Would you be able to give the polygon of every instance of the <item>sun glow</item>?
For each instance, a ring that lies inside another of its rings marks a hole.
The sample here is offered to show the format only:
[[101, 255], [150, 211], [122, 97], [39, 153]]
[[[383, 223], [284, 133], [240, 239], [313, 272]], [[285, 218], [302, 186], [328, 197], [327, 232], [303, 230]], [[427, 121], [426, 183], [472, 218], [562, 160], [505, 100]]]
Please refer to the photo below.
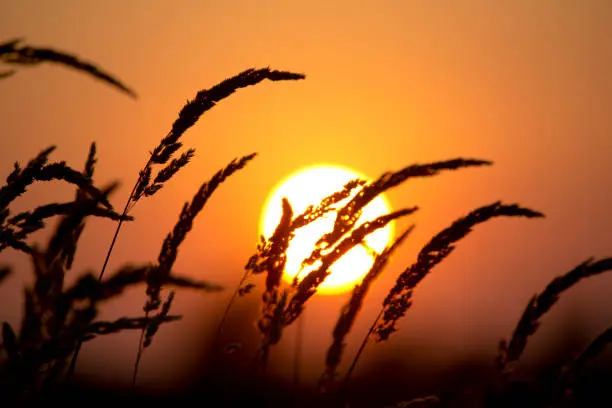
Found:
[[[295, 216], [300, 214], [310, 205], [317, 205], [324, 198], [342, 189], [347, 182], [357, 178], [367, 179], [366, 177], [353, 170], [333, 165], [317, 165], [300, 170], [286, 178], [273, 189], [263, 208], [260, 225], [261, 234], [268, 238], [273, 234], [282, 215], [282, 198], [286, 197], [292, 206]], [[390, 222], [386, 227], [378, 230], [366, 237], [364, 244], [354, 247], [330, 267], [330, 273], [318, 289], [318, 293], [329, 294], [341, 293], [352, 289], [367, 273], [374, 261], [374, 252], [379, 253], [392, 242], [394, 225]], [[295, 235], [289, 245], [287, 252], [287, 260], [283, 277], [286, 282], [291, 283], [296, 275], [302, 277], [315, 268], [318, 264], [300, 270], [302, 261], [311, 254], [317, 240], [324, 234], [333, 230], [336, 212], [332, 211], [319, 219], [295, 231]], [[380, 195], [363, 208], [362, 214], [356, 225], [372, 220], [391, 211], [390, 206], [384, 196]], [[335, 205], [340, 208], [357, 193], [357, 189], [350, 197]]]

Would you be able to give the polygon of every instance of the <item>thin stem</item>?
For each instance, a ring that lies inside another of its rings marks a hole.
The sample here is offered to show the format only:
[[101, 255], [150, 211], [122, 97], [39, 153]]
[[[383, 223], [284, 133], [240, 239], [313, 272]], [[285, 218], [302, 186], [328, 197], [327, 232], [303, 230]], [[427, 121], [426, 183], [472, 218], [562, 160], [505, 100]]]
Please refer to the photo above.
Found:
[[146, 311], [145, 316], [145, 324], [142, 329], [139, 341], [138, 351], [134, 367], [131, 388], [133, 393], [135, 391], [136, 381], [140, 363], [144, 349], [143, 344], [146, 331], [148, 323], [149, 311]]
[[249, 276], [249, 271], [246, 269], [240, 281], [232, 295], [224, 311], [223, 315], [219, 324], [217, 332], [213, 343], [215, 346], [219, 344], [221, 334], [226, 320], [229, 314], [229, 311], [235, 300], [243, 284]]
[[384, 306], [380, 311], [363, 340], [357, 353], [354, 358], [352, 363], [345, 377], [342, 385], [342, 389], [345, 390], [348, 382], [354, 370], [358, 360], [362, 353], [371, 335], [374, 331], [375, 327], [379, 320], [382, 316], [384, 310]]
[[98, 280], [101, 281], [103, 277], [105, 272], [112, 252], [116, 243], [117, 238], [125, 217], [127, 214], [128, 209], [130, 204], [135, 190], [138, 183], [137, 183], [134, 188], [129, 198], [123, 211], [122, 216], [119, 221], [113, 237], [105, 258], [102, 268], [98, 277]]
[[[108, 264], [112, 252], [116, 243], [117, 238], [125, 217], [126, 216], [133, 199], [134, 195], [142, 177], [142, 173], [140, 173], [137, 182], [135, 183], [126, 203], [120, 219], [108, 250], [100, 273], [98, 277], [98, 281], [101, 282]], [[82, 339], [79, 339], [74, 353], [73, 354], [66, 376], [66, 381], [70, 382], [73, 376], [76, 367], [76, 363], [83, 343]], [[145, 165], [145, 168], [150, 165], [151, 160], [149, 159]]]

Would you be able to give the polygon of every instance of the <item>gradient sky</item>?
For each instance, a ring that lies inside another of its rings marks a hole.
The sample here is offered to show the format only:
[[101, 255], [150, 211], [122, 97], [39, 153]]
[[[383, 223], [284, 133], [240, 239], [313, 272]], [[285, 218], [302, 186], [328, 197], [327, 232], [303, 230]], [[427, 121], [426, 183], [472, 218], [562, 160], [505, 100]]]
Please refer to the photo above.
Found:
[[[371, 177], [415, 163], [462, 157], [490, 159], [493, 167], [462, 170], [404, 184], [388, 194], [394, 208], [417, 205], [422, 209], [398, 227], [414, 222], [418, 226], [374, 288], [349, 341], [348, 361], [398, 274], [432, 235], [473, 208], [496, 201], [515, 202], [546, 213], [545, 220], [497, 219], [478, 227], [416, 290], [414, 307], [400, 324], [400, 331], [386, 344], [372, 346], [363, 357], [364, 368], [376, 358], [405, 347], [444, 359], [475, 352], [493, 360], [498, 340], [510, 334], [528, 299], [551, 279], [588, 258], [612, 256], [612, 174], [609, 155], [612, 150], [612, 7], [608, 0], [510, 1], [286, 1], [106, 1], [102, 2], [14, 0], [0, 5], [0, 41], [23, 36], [28, 44], [67, 50], [100, 65], [134, 88], [140, 97], [136, 101], [87, 76], [54, 65], [23, 69], [12, 78], [0, 81], [0, 177], [7, 177], [15, 160], [24, 163], [51, 143], [59, 146], [51, 158], [81, 167], [91, 142], [97, 141], [99, 156], [95, 179], [101, 185], [119, 179], [123, 186], [110, 200], [120, 209], [150, 151], [166, 133], [183, 103], [195, 93], [249, 67], [266, 67], [306, 73], [306, 81], [262, 84], [241, 90], [208, 112], [184, 137], [184, 145], [196, 148], [195, 159], [152, 199], [140, 202], [133, 213], [137, 220], [123, 229], [110, 266], [153, 261], [182, 206], [205, 180], [235, 157], [258, 151], [260, 156], [221, 186], [204, 210], [182, 248], [175, 268], [180, 272], [228, 286], [224, 293], [208, 295], [179, 291], [175, 311], [185, 315], [184, 321], [162, 328], [142, 363], [142, 387], [171, 388], [183, 382], [198, 362], [181, 350], [195, 350], [204, 345], [256, 245], [260, 209], [273, 186], [288, 174], [317, 163], [334, 163], [353, 168]], [[612, 323], [609, 293], [612, 275], [588, 280], [566, 294], [529, 345], [525, 357], [529, 362], [561, 331], [569, 318], [579, 319], [590, 338]], [[108, 381], [129, 382], [138, 333], [128, 333], [97, 341], [84, 348], [78, 372], [93, 379], [103, 365]], [[305, 352], [318, 376], [337, 313], [346, 296], [316, 298], [305, 314]], [[21, 286], [31, 278], [26, 257], [7, 250], [0, 255], [0, 263], [11, 263], [18, 271], [0, 290], [0, 318], [19, 323]], [[78, 271], [100, 268], [115, 225], [95, 220], [86, 228], [74, 267]], [[34, 187], [14, 206], [15, 210], [72, 197], [72, 189], [56, 184]], [[102, 318], [140, 314], [145, 292], [140, 287], [121, 300], [106, 306]], [[257, 312], [258, 295], [242, 300], [233, 317], [246, 319], [244, 336], [257, 336], [252, 322]], [[291, 329], [276, 356], [292, 348]], [[276, 370], [291, 372], [280, 362]]]

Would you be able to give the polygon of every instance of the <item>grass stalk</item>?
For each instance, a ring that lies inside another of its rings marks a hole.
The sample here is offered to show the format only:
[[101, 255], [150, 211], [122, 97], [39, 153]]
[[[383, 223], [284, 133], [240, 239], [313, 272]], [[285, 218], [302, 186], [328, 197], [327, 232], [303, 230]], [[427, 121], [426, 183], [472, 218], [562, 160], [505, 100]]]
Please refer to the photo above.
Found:
[[361, 343], [359, 348], [345, 376], [341, 386], [342, 394], [345, 394], [346, 392], [347, 385], [355, 369], [356, 365], [366, 346], [370, 337], [374, 332], [375, 328], [383, 314], [384, 310], [382, 307], [380, 311], [375, 319]]
[[[144, 327], [141, 331], [139, 340], [138, 345], [138, 350], [132, 377], [131, 390], [133, 392], [135, 392], [137, 377], [144, 348], [144, 339], [146, 330]], [[149, 311], [145, 311], [145, 321], [148, 322], [149, 316]]]
[[465, 216], [460, 218], [434, 236], [420, 251], [415, 262], [400, 274], [395, 285], [389, 292], [378, 315], [366, 335], [341, 387], [345, 389], [349, 379], [371, 335], [376, 335], [379, 342], [387, 340], [390, 335], [397, 330], [396, 325], [398, 320], [405, 315], [406, 311], [411, 307], [413, 290], [432, 270], [438, 264], [448, 256], [455, 249], [455, 244], [471, 232], [474, 226], [500, 216], [533, 218], [544, 216], [540, 213], [516, 204], [505, 205], [500, 202], [496, 202], [476, 209]]
[[[118, 223], [109, 247], [103, 264], [98, 277], [98, 282], [101, 282], [108, 265], [114, 247], [125, 217], [126, 217], [135, 192], [139, 184], [142, 177], [142, 172], [137, 182], [135, 183], [131, 193], [126, 202], [121, 218]], [[76, 365], [83, 342], [81, 339], [77, 344], [77, 345], [70, 362], [66, 376], [66, 381], [71, 382], [76, 366]], [[150, 158], [148, 164], [150, 163]]]
[[[150, 154], [146, 164], [139, 173], [139, 176], [126, 202], [122, 217], [126, 216], [132, 205], [141, 198], [152, 196], [182, 167], [187, 164], [194, 151], [190, 149], [178, 159], [174, 159], [171, 163], [158, 172], [157, 176], [151, 181], [152, 168], [154, 164], [166, 164], [172, 157], [175, 152], [183, 146], [180, 140], [181, 136], [198, 121], [203, 114], [212, 108], [220, 101], [228, 97], [238, 89], [256, 85], [266, 79], [273, 81], [303, 80], [306, 75], [285, 71], [271, 70], [267, 68], [261, 69], [248, 69], [234, 76], [223, 81], [209, 89], [199, 90], [194, 99], [187, 102], [180, 111], [178, 117], [172, 125], [171, 129]], [[116, 229], [99, 276], [99, 282], [103, 277], [122, 225], [121, 219]], [[66, 375], [66, 380], [70, 381], [73, 375], [80, 350], [82, 346], [82, 340], [77, 345]], [[11, 47], [17, 44], [18, 40], [0, 45], [0, 46]]]
[[216, 332], [213, 344], [214, 344], [215, 348], [218, 346], [221, 339], [221, 335], [230, 310], [238, 295], [244, 283], [250, 275], [249, 270], [245, 270], [229, 301], [228, 302], [222, 316], [218, 326], [217, 332]]

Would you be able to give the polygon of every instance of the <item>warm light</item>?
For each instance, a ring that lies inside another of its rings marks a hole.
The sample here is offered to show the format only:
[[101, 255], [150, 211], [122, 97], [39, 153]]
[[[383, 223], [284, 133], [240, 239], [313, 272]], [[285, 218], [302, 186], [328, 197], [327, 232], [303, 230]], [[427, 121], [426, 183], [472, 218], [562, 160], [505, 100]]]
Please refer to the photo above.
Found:
[[[352, 170], [336, 166], [326, 165], [318, 165], [301, 170], [288, 177], [275, 188], [265, 203], [260, 226], [261, 232], [267, 239], [274, 233], [282, 214], [282, 198], [286, 197], [292, 206], [295, 216], [300, 214], [310, 205], [317, 205], [322, 199], [339, 190], [348, 182], [356, 178], [366, 179], [364, 176]], [[378, 230], [368, 236], [365, 241], [365, 245], [358, 245], [348, 252], [329, 268], [331, 273], [319, 287], [318, 293], [332, 294], [344, 292], [352, 289], [365, 275], [373, 264], [373, 251], [379, 253], [393, 240], [393, 226], [390, 222], [386, 227]], [[331, 212], [297, 231], [288, 248], [284, 278], [288, 283], [292, 282], [295, 276], [302, 277], [312, 270], [312, 266], [300, 271], [302, 261], [311, 254], [317, 240], [324, 234], [333, 230], [336, 212]], [[390, 206], [385, 198], [381, 195], [369, 203], [363, 210], [357, 225], [374, 219], [391, 211]], [[349, 201], [347, 199], [339, 203], [338, 207]], [[357, 188], [349, 199], [356, 194]]]

